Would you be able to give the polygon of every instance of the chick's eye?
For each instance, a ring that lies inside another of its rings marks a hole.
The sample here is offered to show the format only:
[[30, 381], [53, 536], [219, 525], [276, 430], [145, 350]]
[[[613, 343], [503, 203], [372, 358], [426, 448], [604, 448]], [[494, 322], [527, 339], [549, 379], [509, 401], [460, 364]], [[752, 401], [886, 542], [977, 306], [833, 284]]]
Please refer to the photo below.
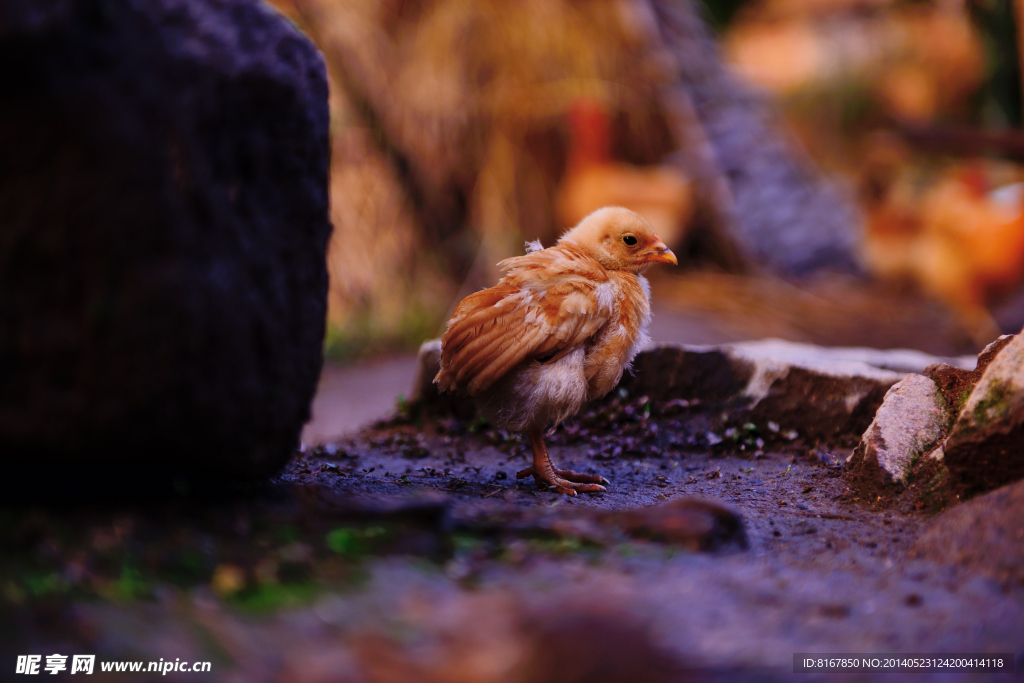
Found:
[[622, 242], [628, 246], [634, 246], [639, 242], [635, 236], [627, 234], [622, 237]]

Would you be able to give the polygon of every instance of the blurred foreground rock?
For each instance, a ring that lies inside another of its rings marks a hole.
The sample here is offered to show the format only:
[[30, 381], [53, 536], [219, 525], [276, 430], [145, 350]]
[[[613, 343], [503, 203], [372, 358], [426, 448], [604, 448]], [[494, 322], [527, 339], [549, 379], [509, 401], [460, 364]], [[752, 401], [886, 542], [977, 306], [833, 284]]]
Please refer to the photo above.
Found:
[[327, 211], [328, 119], [325, 68], [317, 51], [292, 24], [261, 3], [244, 0], [133, 0], [117, 3], [16, 0], [0, 8], [0, 60], [18, 69], [8, 72], [0, 96], [0, 371], [0, 450], [6, 463], [30, 463], [55, 476], [106, 464], [249, 476], [266, 475], [280, 466], [298, 442], [321, 367], [327, 278], [323, 255], [330, 228]]
[[690, 552], [725, 553], [747, 550], [749, 546], [746, 524], [738, 511], [714, 499], [691, 496], [686, 496], [650, 505], [611, 510], [584, 508], [545, 509], [534, 514], [500, 512], [461, 526], [461, 530], [471, 532], [499, 532], [509, 537], [530, 538], [552, 536], [571, 541], [584, 541], [595, 546], [611, 546], [632, 539], [674, 546]]
[[985, 574], [997, 579], [1024, 585], [1024, 482], [1018, 482], [976, 498], [941, 515], [933, 521], [911, 550], [913, 556], [944, 564], [952, 564]]
[[693, 552], [702, 551], [715, 551], [733, 548], [746, 550], [748, 542], [743, 520], [737, 512], [715, 501], [696, 498], [681, 498], [659, 505], [629, 509], [605, 514], [600, 517], [601, 521], [618, 527], [631, 537], [677, 545]]
[[[658, 344], [640, 353], [634, 361], [632, 374], [625, 375], [619, 387], [634, 396], [646, 396], [653, 400], [696, 400], [706, 404], [723, 403], [745, 412], [749, 419], [761, 423], [776, 422], [784, 429], [794, 429], [811, 438], [828, 439], [862, 433], [870, 423], [887, 390], [902, 379], [907, 372], [921, 371], [941, 359], [909, 350], [884, 351], [856, 348], [830, 348], [771, 339], [718, 346]], [[422, 345], [411, 399], [427, 414], [466, 417], [476, 412], [466, 396], [440, 395], [432, 381], [438, 370], [441, 343], [435, 339]], [[945, 359], [962, 365], [965, 359]]]

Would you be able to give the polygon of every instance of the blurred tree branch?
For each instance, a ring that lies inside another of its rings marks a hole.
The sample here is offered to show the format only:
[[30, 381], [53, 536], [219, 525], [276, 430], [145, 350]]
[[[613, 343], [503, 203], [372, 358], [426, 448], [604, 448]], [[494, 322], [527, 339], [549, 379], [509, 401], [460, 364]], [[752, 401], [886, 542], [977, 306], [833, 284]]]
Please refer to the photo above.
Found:
[[[726, 70], [711, 32], [698, 15], [695, 5], [687, 0], [650, 0], [664, 48], [675, 57], [679, 70], [679, 80], [665, 88], [665, 96], [672, 99], [668, 108], [680, 116], [674, 128], [682, 132], [697, 130], [709, 148], [701, 153], [702, 174], [712, 174], [712, 189], [719, 225], [742, 258], [780, 275], [803, 276], [820, 269], [860, 272], [855, 256], [859, 242], [858, 221], [852, 201], [825, 179], [786, 135], [771, 104], [738, 81]], [[690, 120], [689, 107], [696, 116], [696, 127]], [[678, 105], [689, 101], [691, 107]]]

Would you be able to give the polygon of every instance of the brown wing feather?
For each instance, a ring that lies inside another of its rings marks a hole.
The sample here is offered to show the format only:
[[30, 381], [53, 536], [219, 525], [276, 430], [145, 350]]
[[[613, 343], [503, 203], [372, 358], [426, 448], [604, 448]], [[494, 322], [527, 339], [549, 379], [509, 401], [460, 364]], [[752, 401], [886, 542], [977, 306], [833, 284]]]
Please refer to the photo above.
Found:
[[609, 282], [608, 273], [595, 261], [582, 259], [554, 248], [501, 262], [508, 273], [496, 286], [471, 295], [462, 301], [449, 321], [442, 343], [441, 370], [435, 379], [442, 390], [465, 387], [472, 395], [484, 391], [524, 360], [543, 357], [569, 350], [583, 343], [598, 332], [615, 315], [614, 304], [610, 297], [598, 295], [598, 288]]

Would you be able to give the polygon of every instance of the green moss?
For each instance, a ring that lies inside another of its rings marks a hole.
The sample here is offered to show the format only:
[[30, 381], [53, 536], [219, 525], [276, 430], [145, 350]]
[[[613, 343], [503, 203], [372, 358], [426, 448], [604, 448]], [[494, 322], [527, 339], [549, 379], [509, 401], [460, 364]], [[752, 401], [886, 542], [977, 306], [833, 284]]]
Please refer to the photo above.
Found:
[[482, 539], [475, 535], [467, 533], [457, 533], [452, 536], [453, 549], [457, 553], [471, 553], [487, 547], [487, 543]]
[[968, 399], [972, 391], [973, 387], [968, 387], [963, 390], [958, 398], [954, 407], [953, 408], [954, 413], [957, 414], [962, 410]]
[[946, 509], [955, 498], [950, 488], [949, 473], [945, 464], [940, 461], [934, 461], [933, 467], [927, 464], [913, 472], [910, 478], [910, 483], [916, 487], [916, 508], [928, 515], [935, 515]]
[[284, 523], [274, 528], [274, 536], [276, 541], [281, 544], [289, 544], [298, 541], [300, 538], [298, 531], [294, 525], [289, 523]]
[[533, 539], [528, 542], [531, 551], [540, 554], [548, 554], [563, 557], [574, 555], [588, 555], [598, 551], [601, 547], [591, 542], [574, 535], [567, 535], [556, 538], [546, 539]]
[[27, 594], [33, 598], [41, 598], [56, 594], [62, 594], [68, 591], [70, 587], [66, 580], [58, 573], [54, 572], [40, 574], [31, 574], [24, 577], [22, 583]]
[[293, 584], [277, 584], [261, 585], [254, 589], [241, 592], [230, 601], [232, 605], [250, 611], [263, 613], [301, 606], [310, 603], [320, 591], [320, 587], [310, 582]]
[[385, 540], [389, 535], [386, 529], [380, 526], [371, 526], [364, 529], [360, 529], [349, 527], [340, 527], [329, 532], [325, 538], [325, 545], [332, 551], [348, 559], [355, 560], [361, 559], [372, 552], [377, 541]]
[[1009, 410], [1009, 404], [1008, 399], [1012, 393], [1006, 382], [993, 382], [990, 386], [986, 395], [975, 406], [972, 415], [976, 424], [981, 425], [997, 421], [1005, 417]]
[[210, 575], [213, 566], [200, 551], [194, 548], [187, 548], [179, 553], [170, 555], [165, 571], [163, 573], [166, 579], [177, 586], [186, 587], [206, 580]]
[[140, 571], [137, 567], [130, 565], [126, 565], [122, 570], [121, 574], [113, 585], [115, 596], [125, 600], [134, 600], [148, 598], [152, 593], [152, 584]]

